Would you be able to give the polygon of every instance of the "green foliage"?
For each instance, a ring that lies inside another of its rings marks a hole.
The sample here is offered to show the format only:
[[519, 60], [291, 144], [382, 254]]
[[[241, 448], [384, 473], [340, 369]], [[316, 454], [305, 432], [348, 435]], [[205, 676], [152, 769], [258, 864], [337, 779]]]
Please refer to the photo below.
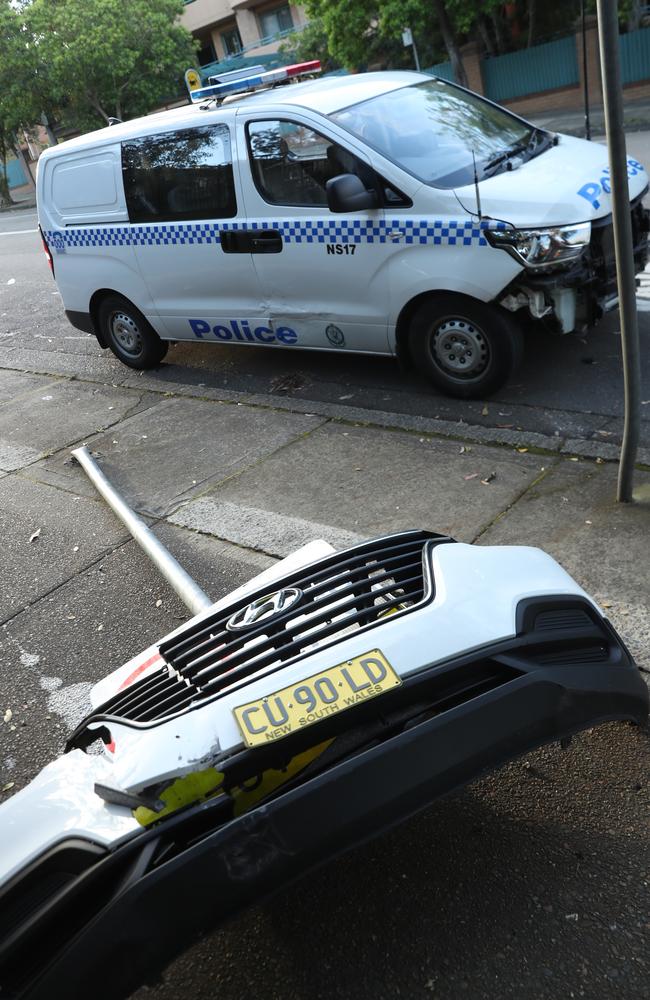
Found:
[[457, 32], [465, 35], [473, 30], [480, 15], [487, 17], [493, 14], [499, 14], [503, 5], [502, 0], [445, 0], [445, 5], [450, 18]]
[[22, 125], [29, 125], [40, 112], [38, 102], [34, 100], [34, 89], [32, 83], [32, 69], [28, 36], [24, 29], [19, 9], [9, 0], [0, 0], [0, 205], [11, 202], [6, 176], [6, 159], [13, 147], [15, 131]]
[[27, 25], [33, 37], [38, 62], [52, 94], [61, 101], [65, 121], [82, 131], [106, 124], [109, 117], [128, 118], [148, 112], [163, 98], [178, 94], [184, 70], [195, 63], [195, 45], [189, 32], [177, 22], [183, 8], [182, 0], [34, 0], [26, 10]]
[[324, 24], [320, 18], [313, 18], [303, 29], [287, 36], [280, 45], [279, 51], [288, 60], [299, 62], [317, 59], [321, 61], [323, 72], [328, 72], [335, 69], [340, 68], [328, 49], [328, 39]]
[[317, 22], [326, 41], [327, 49], [333, 62], [350, 69], [359, 70], [377, 66], [388, 67], [412, 66], [412, 56], [409, 50], [404, 49], [401, 39], [402, 30], [409, 22], [408, 18], [412, 16], [412, 25], [425, 24], [426, 18], [416, 22], [415, 11], [419, 15], [429, 7], [425, 0], [355, 0], [354, 5], [347, 0], [307, 0], [307, 10], [312, 20]]

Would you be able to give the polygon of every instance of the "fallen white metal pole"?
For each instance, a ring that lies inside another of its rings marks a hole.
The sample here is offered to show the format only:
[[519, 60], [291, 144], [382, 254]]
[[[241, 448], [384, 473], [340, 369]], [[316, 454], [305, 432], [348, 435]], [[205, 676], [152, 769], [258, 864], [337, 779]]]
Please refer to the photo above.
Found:
[[618, 3], [614, 0], [597, 0], [599, 39], [603, 95], [612, 195], [612, 214], [620, 313], [625, 408], [624, 431], [619, 466], [617, 501], [632, 501], [634, 466], [640, 431], [640, 407], [641, 399], [640, 352], [636, 300], [636, 291], [623, 113], [623, 106], [620, 70], [618, 21]]
[[82, 467], [96, 488], [130, 533], [192, 613], [196, 614], [207, 609], [214, 603], [189, 575], [147, 526], [126, 503], [101, 470], [85, 446], [72, 451], [72, 456]]

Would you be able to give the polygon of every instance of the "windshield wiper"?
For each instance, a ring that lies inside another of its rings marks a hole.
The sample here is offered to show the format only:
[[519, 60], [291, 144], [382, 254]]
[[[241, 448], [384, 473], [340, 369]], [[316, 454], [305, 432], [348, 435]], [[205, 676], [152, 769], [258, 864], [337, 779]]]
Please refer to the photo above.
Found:
[[[483, 166], [483, 178], [487, 176], [503, 163], [523, 154], [528, 154], [528, 158], [537, 155], [543, 151], [551, 140], [550, 134], [539, 128], [534, 128], [529, 138], [518, 143], [511, 147], [501, 151], [489, 159]], [[548, 138], [548, 143], [544, 143], [544, 138]]]
[[503, 163], [511, 159], [528, 148], [528, 143], [522, 143], [502, 151], [496, 154], [487, 161], [483, 166], [483, 177], [487, 177], [489, 173], [493, 171]]

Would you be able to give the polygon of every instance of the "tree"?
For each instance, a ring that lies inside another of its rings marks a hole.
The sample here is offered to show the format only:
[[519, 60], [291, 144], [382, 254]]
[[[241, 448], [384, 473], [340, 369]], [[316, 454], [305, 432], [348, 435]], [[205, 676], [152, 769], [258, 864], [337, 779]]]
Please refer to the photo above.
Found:
[[329, 72], [338, 68], [338, 64], [329, 51], [327, 34], [321, 18], [314, 18], [300, 31], [293, 32], [282, 40], [279, 50], [286, 59], [296, 63], [316, 59], [320, 60], [323, 72]]
[[22, 126], [28, 126], [40, 113], [36, 91], [32, 83], [33, 71], [28, 35], [25, 30], [20, 9], [12, 0], [0, 0], [0, 206], [12, 203], [6, 174], [8, 157], [14, 148], [16, 131]]
[[466, 76], [459, 49], [460, 43], [478, 29], [492, 46], [492, 39], [488, 29], [488, 18], [496, 39], [496, 47], [504, 45], [502, 24], [498, 21], [498, 32], [493, 18], [501, 13], [504, 0], [355, 0], [354, 5], [347, 0], [305, 0], [309, 16], [320, 19], [326, 34], [330, 54], [346, 67], [368, 66], [380, 52], [383, 64], [393, 67], [410, 63], [410, 54], [405, 55], [401, 40], [402, 31], [407, 26], [411, 27], [420, 51], [420, 60], [423, 66], [442, 61], [445, 52], [458, 82], [466, 84]]
[[467, 86], [467, 78], [458, 47], [457, 42], [456, 35], [452, 26], [452, 23], [443, 0], [434, 0], [434, 5], [437, 15], [446, 49], [450, 60], [455, 80], [463, 86]]
[[182, 0], [34, 0], [25, 12], [40, 66], [47, 77], [51, 91], [61, 102], [63, 119], [69, 124], [83, 131], [107, 124], [110, 117], [127, 118], [146, 113], [164, 98], [178, 94], [183, 72], [196, 61], [196, 47], [191, 35], [178, 21], [183, 9]]
[[326, 35], [329, 53], [336, 62], [350, 69], [364, 69], [371, 66], [412, 67], [412, 54], [403, 45], [401, 36], [404, 28], [410, 25], [417, 40], [421, 64], [426, 65], [439, 60], [442, 48], [439, 29], [429, 0], [355, 0], [354, 5], [347, 0], [307, 0], [306, 6], [310, 17], [319, 21]]

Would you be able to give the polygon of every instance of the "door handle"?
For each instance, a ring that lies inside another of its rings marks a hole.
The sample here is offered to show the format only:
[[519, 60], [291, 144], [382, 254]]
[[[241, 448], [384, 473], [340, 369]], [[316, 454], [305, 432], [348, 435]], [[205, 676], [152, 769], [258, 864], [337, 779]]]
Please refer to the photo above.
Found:
[[243, 229], [239, 230], [220, 230], [220, 240], [223, 252], [228, 253], [278, 253], [282, 251], [283, 245], [282, 234], [277, 230]]
[[255, 230], [250, 233], [251, 238], [250, 243], [252, 253], [278, 253], [282, 251], [283, 245], [282, 234], [276, 230]]

